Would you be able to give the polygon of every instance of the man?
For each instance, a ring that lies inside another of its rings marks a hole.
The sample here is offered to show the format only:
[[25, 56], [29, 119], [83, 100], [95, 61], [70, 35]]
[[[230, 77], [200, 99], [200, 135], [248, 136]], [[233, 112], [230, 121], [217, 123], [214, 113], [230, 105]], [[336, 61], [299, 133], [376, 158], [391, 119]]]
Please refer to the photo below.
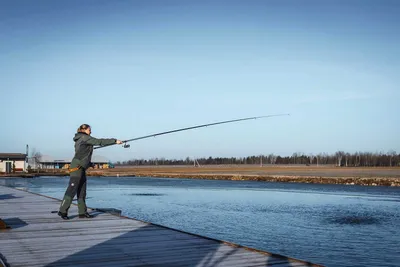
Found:
[[58, 213], [61, 218], [68, 220], [68, 211], [75, 195], [78, 197], [78, 210], [79, 218], [92, 218], [93, 216], [88, 213], [85, 201], [86, 197], [86, 170], [92, 165], [91, 160], [93, 152], [93, 146], [100, 146], [116, 144], [122, 144], [122, 141], [112, 138], [102, 138], [100, 139], [90, 136], [91, 132], [91, 127], [87, 124], [82, 124], [78, 129], [73, 139], [75, 143], [75, 154], [70, 167], [70, 180]]

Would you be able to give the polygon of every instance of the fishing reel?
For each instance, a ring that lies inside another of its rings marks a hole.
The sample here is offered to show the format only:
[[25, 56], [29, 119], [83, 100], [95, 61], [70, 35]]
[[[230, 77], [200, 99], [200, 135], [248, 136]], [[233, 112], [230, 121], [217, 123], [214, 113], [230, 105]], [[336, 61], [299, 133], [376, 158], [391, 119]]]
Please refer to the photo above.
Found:
[[130, 145], [125, 143], [123, 146], [123, 148], [129, 148], [130, 146]]

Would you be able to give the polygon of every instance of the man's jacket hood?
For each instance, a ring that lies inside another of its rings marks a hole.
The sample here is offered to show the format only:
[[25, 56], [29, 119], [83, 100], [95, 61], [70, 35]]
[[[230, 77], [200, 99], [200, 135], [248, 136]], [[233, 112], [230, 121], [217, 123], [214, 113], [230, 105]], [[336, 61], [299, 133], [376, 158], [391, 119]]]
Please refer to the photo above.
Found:
[[73, 138], [74, 143], [75, 142], [77, 141], [81, 138], [85, 136], [89, 137], [89, 135], [85, 133], [79, 132], [78, 134], [77, 132]]

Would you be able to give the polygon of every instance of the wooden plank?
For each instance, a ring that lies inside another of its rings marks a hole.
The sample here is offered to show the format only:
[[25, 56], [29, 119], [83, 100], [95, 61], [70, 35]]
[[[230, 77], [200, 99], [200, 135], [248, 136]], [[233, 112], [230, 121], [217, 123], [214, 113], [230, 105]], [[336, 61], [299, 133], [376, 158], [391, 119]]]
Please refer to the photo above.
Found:
[[[130, 220], [122, 220], [110, 221], [106, 220], [104, 221], [100, 220], [93, 224], [91, 220], [85, 220], [65, 221], [60, 218], [58, 221], [52, 223], [38, 224], [29, 224], [26, 226], [20, 228], [12, 229], [15, 232], [38, 231], [46, 231], [59, 230], [63, 229], [66, 230], [81, 229], [96, 228], [102, 227], [101, 228], [110, 226], [114, 225], [127, 226], [132, 225], [132, 227], [142, 226], [145, 227], [146, 225], [139, 222], [130, 222]], [[5, 219], [7, 218], [2, 218]], [[22, 219], [24, 218], [19, 218]]]
[[[37, 241], [41, 238], [52, 237], [63, 237], [64, 235], [71, 236], [71, 239], [74, 239], [76, 235], [79, 240], [83, 240], [101, 238], [107, 238], [107, 234], [112, 234], [120, 232], [124, 233], [132, 237], [138, 238], [143, 236], [148, 237], [157, 236], [161, 237], [166, 236], [173, 236], [177, 238], [182, 237], [186, 237], [193, 238], [193, 235], [159, 227], [151, 226], [135, 226], [129, 227], [129, 225], [108, 225], [109, 228], [105, 229], [93, 228], [84, 229], [86, 228], [71, 229], [67, 232], [64, 230], [57, 229], [50, 232], [46, 231], [26, 232], [28, 231], [13, 231], [9, 230], [7, 234], [5, 230], [2, 235], [7, 236], [8, 233], [16, 236], [21, 236], [27, 241], [32, 239]], [[78, 233], [82, 233], [83, 234], [78, 236]], [[0, 235], [0, 244], [2, 239]], [[18, 230], [17, 228], [12, 230]]]
[[19, 215], [17, 214], [13, 216], [2, 216], [2, 218], [6, 219], [19, 218], [22, 222], [22, 217], [24, 221], [29, 222], [34, 225], [34, 224], [49, 223], [54, 224], [59, 223], [57, 224], [69, 222], [67, 223], [78, 225], [84, 223], [88, 223], [100, 221], [104, 221], [104, 223], [106, 223], [113, 224], [112, 220], [113, 221], [117, 224], [148, 225], [148, 224], [137, 222], [139, 221], [128, 222], [128, 220], [123, 220], [117, 219], [119, 220], [112, 219], [109, 217], [103, 214], [99, 214], [95, 217], [90, 219], [86, 218], [79, 218], [78, 215], [69, 216], [71, 220], [64, 220], [59, 216], [56, 214], [53, 215], [53, 217], [48, 217], [38, 218], [32, 219], [23, 215]]
[[[156, 250], [148, 251], [143, 251], [140, 253], [137, 251], [130, 251], [127, 253], [120, 253], [123, 252], [119, 249], [109, 250], [109, 249], [94, 253], [91, 251], [74, 255], [68, 249], [56, 254], [54, 253], [45, 253], [42, 255], [53, 261], [69, 256], [73, 256], [68, 259], [69, 262], [80, 261], [87, 261], [100, 260], [104, 258], [108, 258], [113, 257], [117, 259], [123, 254], [127, 257], [136, 257], [140, 256], [141, 260], [150, 260], [155, 257], [159, 259], [164, 257], [165, 258], [177, 257], [182, 258], [189, 258], [193, 255], [200, 255], [205, 254], [204, 252], [211, 252], [215, 250], [215, 247], [205, 247], [197, 249], [199, 251], [194, 251], [190, 248], [182, 248], [181, 251], [177, 250], [166, 253], [160, 254], [160, 251]], [[18, 258], [20, 256], [15, 254], [14, 257]], [[222, 248], [222, 250], [226, 250], [226, 248]]]
[[[113, 240], [114, 245], [121, 244], [140, 244], [141, 242], [145, 242], [150, 244], [154, 246], [158, 243], [166, 241], [173, 242], [184, 242], [188, 240], [202, 240], [202, 242], [215, 243], [215, 242], [209, 240], [199, 239], [194, 239], [190, 236], [177, 236], [173, 233], [160, 236], [155, 235], [149, 236], [131, 236], [124, 233], [116, 233], [114, 234], [105, 236], [93, 237], [87, 236], [86, 238], [82, 238], [79, 236], [70, 236], [65, 239], [71, 242], [75, 242], [75, 246], [83, 245], [87, 243], [101, 241], [105, 242], [106, 241]], [[37, 239], [33, 239], [27, 240], [20, 238], [17, 236], [9, 236], [9, 239], [3, 239], [0, 244], [10, 246], [21, 243], [28, 245], [33, 244], [38, 248], [40, 247], [39, 241], [47, 246], [51, 245], [58, 246], [63, 246], [59, 243], [60, 238], [49, 237]], [[16, 241], [10, 240], [11, 238], [19, 240]]]
[[88, 244], [95, 244], [112, 241], [113, 245], [124, 244], [139, 244], [143, 245], [143, 243], [154, 245], [157, 243], [161, 243], [167, 241], [171, 242], [171, 246], [187, 240], [192, 240], [193, 238], [189, 236], [187, 237], [178, 237], [176, 238], [172, 236], [156, 237], [158, 236], [150, 237], [145, 237], [138, 238], [124, 237], [124, 234], [116, 234], [101, 238], [91, 238], [80, 240], [78, 235], [73, 238], [64, 239], [67, 241], [65, 242], [60, 242], [60, 239], [48, 238], [37, 240], [38, 241], [33, 240], [29, 241], [21, 240], [14, 241], [14, 240], [5, 241], [1, 243], [1, 246], [5, 245], [10, 246], [17, 245], [22, 243], [27, 247], [34, 247], [38, 248], [47, 247], [52, 246], [50, 247], [59, 248], [63, 247], [67, 248], [70, 247], [72, 242], [76, 246], [85, 246]]
[[[58, 217], [49, 218], [51, 217], [35, 218], [33, 219], [29, 217], [27, 217], [23, 215], [17, 215], [12, 218], [2, 215], [0, 215], [3, 220], [9, 220], [9, 224], [18, 224], [18, 222], [24, 222], [27, 224], [31, 224], [50, 223], [54, 223], [62, 221], [64, 219], [60, 218], [57, 214], [54, 215]], [[112, 218], [110, 218], [101, 216], [97, 216], [89, 220], [92, 222], [103, 221], [119, 221]], [[76, 216], [77, 217], [72, 219], [75, 220], [82, 221], [86, 221], [89, 219], [85, 218], [79, 218]], [[24, 220], [18, 219], [24, 216]]]
[[[155, 254], [150, 254], [146, 256], [140, 256], [139, 258], [146, 263], [150, 265], [155, 264], [171, 263], [186, 262], [201, 262], [201, 260], [207, 257], [207, 255], [211, 253], [210, 258], [209, 256], [210, 261], [207, 260], [209, 267], [211, 262], [213, 267], [216, 263], [221, 262], [226, 260], [225, 256], [228, 253], [221, 253], [221, 251], [215, 253], [211, 252], [214, 250], [206, 250], [207, 253], [203, 253], [203, 251], [200, 251], [192, 255], [186, 254], [186, 251], [182, 251], [182, 253], [171, 254], [163, 257]], [[117, 261], [123, 259], [131, 259], [136, 257], [139, 255], [129, 254], [124, 253], [122, 257], [120, 253], [116, 252], [112, 253], [107, 252], [105, 253], [100, 253], [88, 255], [86, 254], [81, 257], [74, 256], [70, 258], [67, 258], [67, 260], [63, 259], [60, 261], [66, 264], [75, 265], [75, 263], [95, 262], [107, 260]], [[252, 262], [260, 264], [261, 263], [266, 263], [266, 259], [259, 259], [256, 261], [250, 257], [244, 258], [237, 258], [229, 257], [229, 259], [232, 259], [231, 263], [236, 263], [240, 262], [247, 265], [252, 261]], [[46, 259], [48, 261], [54, 262], [60, 258], [53, 255], [54, 254], [49, 253], [44, 255], [51, 255], [51, 257], [47, 256]], [[17, 263], [22, 264], [26, 262], [20, 261]], [[60, 257], [64, 256], [68, 256], [64, 254]]]
[[[13, 253], [14, 256], [19, 255], [24, 255], [33, 252], [40, 254], [43, 253], [48, 254], [52, 254], [56, 255], [60, 253], [65, 253], [65, 248], [53, 249], [55, 248], [44, 248], [39, 250], [38, 249], [26, 251], [18, 251]], [[168, 244], [163, 244], [163, 246], [155, 246], [150, 248], [150, 250], [156, 250], [160, 252], [177, 251], [183, 251], [181, 250], [189, 247], [184, 245], [176, 246], [168, 246]], [[90, 251], [85, 252], [86, 255], [102, 253], [115, 250], [122, 251], [121, 247], [111, 246], [107, 246], [95, 247], [91, 248]], [[210, 249], [216, 246], [213, 244], [209, 244], [199, 243], [197, 244], [191, 244], [190, 248], [193, 249], [208, 248]], [[145, 253], [149, 252], [149, 247], [140, 246], [136, 248], [135, 247], [134, 252], [137, 253]], [[76, 247], [72, 247], [67, 251], [71, 254], [82, 251], [81, 248]], [[9, 250], [12, 251], [11, 247]], [[127, 249], [129, 251], [133, 251]]]
[[[12, 213], [15, 215], [22, 215], [25, 217], [34, 219], [35, 218], [56, 218], [57, 214], [58, 213], [51, 213], [54, 211], [58, 211], [58, 206], [45, 209], [32, 206], [34, 207], [24, 210], [19, 210]], [[93, 210], [89, 209], [88, 208], [88, 212], [91, 214], [98, 215], [102, 214], [107, 215], [111, 215], [103, 218], [118, 220], [119, 220], [119, 217]], [[4, 205], [0, 205], [0, 216], [9, 216], [9, 212], [5, 209], [9, 206]], [[71, 208], [68, 215], [73, 216], [78, 215], [78, 211], [77, 207], [76, 209]]]
[[[83, 251], [89, 248], [101, 247], [105, 249], [112, 247], [120, 247], [125, 246], [128, 250], [133, 250], [141, 248], [145, 248], [150, 251], [152, 249], [156, 247], [162, 247], [166, 245], [174, 247], [183, 247], [192, 246], [195, 244], [210, 244], [203, 240], [173, 240], [169, 240], [163, 241], [145, 242], [137, 243], [133, 240], [129, 240], [125, 242], [116, 241], [110, 240], [101, 240], [86, 242], [81, 242], [73, 246], [75, 248]], [[50, 251], [55, 249], [60, 250], [67, 250], [71, 248], [73, 243], [67, 243], [68, 239], [65, 243], [67, 244], [47, 244], [42, 245], [28, 244], [22, 242], [18, 244], [13, 244], [2, 250], [3, 252], [10, 251], [14, 251], [14, 253], [18, 253], [17, 250], [22, 246], [30, 252], [35, 252], [39, 250], [44, 250], [47, 248], [51, 248]]]
[[[61, 238], [65, 238], [69, 236], [82, 235], [95, 235], [111, 233], [125, 233], [131, 231], [135, 229], [134, 227], [124, 226], [109, 226], [111, 227], [100, 229], [96, 228], [80, 229], [76, 229], [73, 231], [58, 230], [46, 231], [26, 232], [13, 233], [14, 237], [26, 238], [47, 237]], [[5, 240], [9, 239], [8, 234], [4, 230], [1, 236], [0, 234], [0, 242], [5, 239]], [[164, 229], [156, 228], [152, 230], [150, 229], [144, 229], [141, 231], [148, 231], [161, 232], [166, 230]], [[167, 230], [166, 233], [170, 233]]]
[[92, 246], [92, 244], [85, 243], [86, 245], [81, 244], [80, 246], [72, 246], [66, 247], [62, 246], [54, 247], [55, 246], [48, 247], [44, 246], [40, 247], [30, 246], [31, 247], [25, 246], [23, 247], [27, 250], [17, 250], [22, 246], [7, 246], [2, 248], [2, 251], [14, 251], [14, 254], [18, 253], [33, 252], [39, 252], [47, 249], [47, 251], [56, 251], [68, 249], [72, 249], [82, 251], [88, 248], [95, 250], [105, 249], [106, 250], [109, 248], [123, 248], [129, 251], [133, 250], [138, 251], [143, 250], [150, 251], [153, 249], [161, 249], [166, 247], [175, 248], [195, 247], [198, 245], [206, 245], [210, 246], [211, 244], [202, 240], [190, 240], [179, 242], [172, 240], [168, 240], [168, 241], [156, 243], [157, 244], [130, 243], [120, 243], [116, 245], [112, 243], [106, 244], [102, 243], [98, 243], [99, 246]]

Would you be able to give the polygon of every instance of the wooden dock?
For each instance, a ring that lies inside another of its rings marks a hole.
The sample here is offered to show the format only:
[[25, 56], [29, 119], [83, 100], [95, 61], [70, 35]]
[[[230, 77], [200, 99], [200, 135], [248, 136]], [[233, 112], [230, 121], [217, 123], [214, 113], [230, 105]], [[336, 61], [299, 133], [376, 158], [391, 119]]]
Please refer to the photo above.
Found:
[[0, 230], [0, 267], [4, 261], [4, 265], [9, 267], [26, 266], [32, 267], [41, 266], [83, 266], [87, 267], [96, 266], [240, 266], [274, 266], [278, 267], [297, 266], [323, 266], [287, 257], [253, 249], [222, 241], [208, 238], [165, 227], [121, 216], [89, 210], [96, 217], [92, 219], [81, 219], [77, 217], [77, 207], [73, 204], [69, 212], [70, 220], [65, 221], [51, 211], [57, 210], [60, 204], [60, 200], [49, 197], [12, 188], [0, 186], [0, 219], [12, 228]]

